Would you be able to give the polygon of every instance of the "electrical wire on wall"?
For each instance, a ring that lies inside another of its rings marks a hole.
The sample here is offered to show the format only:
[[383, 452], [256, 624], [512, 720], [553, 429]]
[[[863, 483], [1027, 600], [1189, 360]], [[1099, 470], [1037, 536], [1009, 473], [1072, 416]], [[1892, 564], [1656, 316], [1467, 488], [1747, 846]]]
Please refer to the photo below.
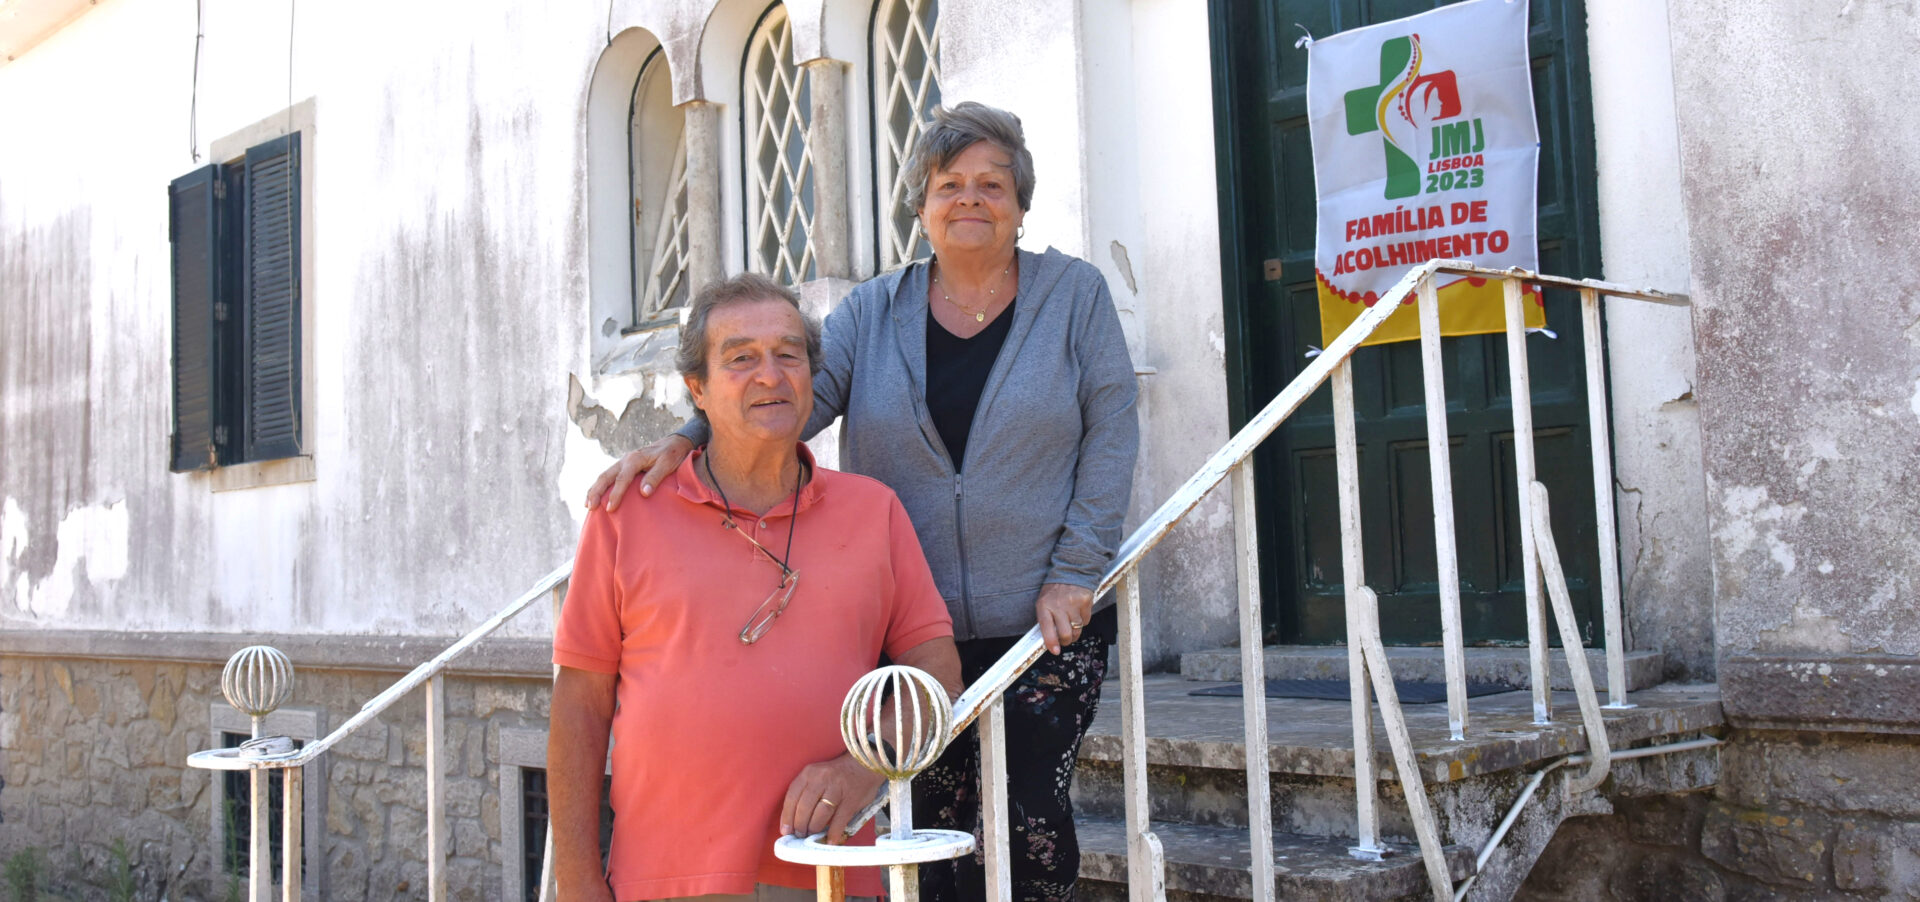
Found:
[[289, 0], [288, 74], [287, 79], [287, 133], [291, 134], [293, 130], [293, 117], [292, 113], [293, 97], [294, 49], [296, 5], [295, 0]]
[[196, 0], [196, 33], [190, 94], [190, 114], [189, 131], [190, 153], [192, 161], [197, 164], [200, 160], [197, 136], [197, 94], [201, 47], [204, 39], [203, 17], [204, 11], [204, 0]]
[[[301, 177], [304, 170], [303, 138], [295, 138], [289, 151], [295, 163], [286, 182], [286, 228], [287, 251], [291, 265], [287, 266], [289, 298], [297, 298], [299, 289], [299, 269], [304, 260], [295, 244], [295, 219], [305, 207], [296, 205]], [[289, 0], [288, 67], [286, 113], [287, 117], [286, 134], [294, 135], [293, 96], [296, 0]], [[306, 438], [298, 421], [305, 416], [297, 395], [286, 398], [289, 410], [302, 412], [296, 418], [293, 431], [296, 445], [304, 445]], [[287, 348], [292, 360], [304, 360], [297, 347], [303, 334], [297, 313], [288, 333], [296, 347]], [[296, 395], [302, 382], [297, 376], [285, 381], [290, 395]], [[306, 304], [299, 304], [296, 310], [304, 311]]]

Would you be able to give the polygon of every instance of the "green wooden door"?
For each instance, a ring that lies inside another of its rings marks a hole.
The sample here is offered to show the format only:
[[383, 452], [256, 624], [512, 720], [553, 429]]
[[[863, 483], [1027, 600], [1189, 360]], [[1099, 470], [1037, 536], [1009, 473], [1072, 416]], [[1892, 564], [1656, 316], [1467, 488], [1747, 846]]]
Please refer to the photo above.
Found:
[[[1293, 46], [1304, 28], [1317, 37], [1446, 5], [1432, 0], [1213, 0], [1212, 17], [1230, 375], [1236, 428], [1303, 369], [1308, 349], [1320, 340], [1314, 281], [1315, 195], [1306, 109], [1307, 51]], [[1366, 583], [1380, 595], [1382, 632], [1389, 645], [1438, 644], [1440, 624], [1421, 368], [1417, 342], [1359, 349], [1354, 362]], [[1465, 636], [1470, 644], [1512, 644], [1526, 639], [1510, 397], [1504, 335], [1447, 338], [1443, 345]], [[1273, 638], [1286, 643], [1340, 643], [1345, 637], [1330, 392], [1325, 386], [1257, 454], [1264, 591]], [[1548, 273], [1596, 276], [1599, 263], [1589, 82], [1581, 0], [1533, 0], [1529, 40], [1541, 153], [1538, 199], [1541, 268]], [[1597, 641], [1599, 612], [1590, 448], [1577, 295], [1551, 290], [1545, 295], [1547, 323], [1560, 337], [1528, 337], [1539, 477], [1552, 494], [1555, 534], [1584, 636]], [[1279, 278], [1269, 279], [1270, 261], [1279, 261]]]

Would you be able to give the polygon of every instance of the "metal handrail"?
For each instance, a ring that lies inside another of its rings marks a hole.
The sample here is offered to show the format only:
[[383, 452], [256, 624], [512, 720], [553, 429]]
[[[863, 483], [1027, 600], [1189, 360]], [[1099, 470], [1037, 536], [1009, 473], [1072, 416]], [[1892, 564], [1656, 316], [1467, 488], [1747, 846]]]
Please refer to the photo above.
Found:
[[[1507, 280], [1510, 345], [1517, 311], [1518, 281], [1580, 290], [1589, 330], [1597, 334], [1597, 294], [1684, 306], [1686, 296], [1589, 280], [1576, 280], [1515, 269], [1490, 270], [1463, 261], [1435, 260], [1410, 270], [1386, 295], [1364, 312], [1252, 419], [1240, 429], [1125, 540], [1094, 591], [1097, 598], [1117, 589], [1122, 597], [1123, 714], [1131, 882], [1135, 899], [1164, 898], [1160, 842], [1147, 828], [1142, 718], [1139, 591], [1132, 577], [1143, 559], [1222, 481], [1234, 477], [1236, 502], [1251, 516], [1252, 488], [1248, 462], [1254, 451], [1321, 386], [1332, 380], [1350, 432], [1351, 389], [1348, 359], [1412, 295], [1433, 299], [1432, 277], [1441, 273]], [[1377, 692], [1437, 899], [1446, 899], [1453, 889], [1439, 854], [1437, 829], [1400, 713], [1377, 624], [1377, 602], [1355, 573], [1349, 573], [1350, 630], [1354, 630], [1355, 708], [1366, 706], [1367, 688]], [[325, 737], [283, 757], [253, 760], [248, 766], [257, 770], [302, 768], [422, 684], [428, 684], [429, 759], [438, 759], [438, 723], [444, 715], [444, 673], [451, 662], [544, 596], [557, 594], [572, 575], [573, 561], [567, 561], [458, 640], [393, 683]], [[1006, 773], [997, 700], [1045, 650], [1037, 625], [960, 695], [953, 708], [951, 739], [982, 717], [983, 783], [1000, 784]], [[1596, 784], [1608, 770], [1608, 744], [1595, 692], [1572, 620], [1547, 519], [1545, 489], [1529, 479], [1531, 526], [1545, 542], [1540, 554], [1589, 736], [1591, 769], [1579, 784]], [[1360, 785], [1361, 852], [1374, 852], [1370, 744], [1356, 712], [1356, 783]], [[1263, 697], [1248, 692], [1248, 762], [1250, 797], [1265, 809], [1265, 757], [1252, 751], [1265, 736]], [[444, 830], [440, 829], [438, 768], [429, 768], [429, 842], [430, 898], [444, 898]], [[1006, 815], [998, 789], [987, 791], [983, 812], [989, 814], [987, 860], [996, 899], [1005, 898], [1004, 857], [993, 840]], [[1608, 592], [1609, 679], [1615, 707], [1624, 706], [1624, 680], [1619, 657], [1617, 592]], [[1264, 835], [1254, 837], [1255, 899], [1271, 898], [1271, 850]], [[1258, 559], [1250, 528], [1238, 523], [1243, 585], [1257, 583], [1251, 576]], [[1536, 709], [1544, 719], [1544, 641], [1535, 650]], [[1258, 599], [1242, 598], [1242, 634], [1258, 635]], [[1243, 675], [1253, 684], [1262, 672], [1258, 654], [1243, 649]], [[849, 830], [857, 830], [877, 811], [884, 796], [863, 809]], [[1465, 717], [1454, 717], [1455, 738], [1460, 739]], [[1431, 303], [1423, 311], [1422, 333], [1428, 330]], [[1357, 539], [1343, 525], [1343, 544]], [[1264, 849], [1269, 860], [1263, 869], [1258, 859]], [[1450, 696], [1456, 676], [1449, 667]]]
[[[1124, 541], [1095, 591], [1096, 599], [1114, 588], [1211, 490], [1217, 486], [1330, 377], [1334, 369], [1383, 323], [1422, 279], [1455, 261], [1432, 261], [1409, 272], [1382, 300], [1360, 316], [1253, 418], [1224, 444]], [[1004, 692], [1045, 651], [1040, 631], [1036, 625], [956, 700], [953, 725], [956, 736], [977, 718], [986, 701]]]
[[[1504, 270], [1487, 269], [1462, 260], [1434, 260], [1413, 269], [1372, 307], [1362, 314], [1256, 415], [1224, 444], [1124, 541], [1095, 591], [1096, 599], [1113, 589], [1169, 532], [1319, 388], [1329, 380], [1336, 366], [1350, 356], [1429, 276], [1443, 273], [1492, 278], [1517, 278], [1521, 281], [1581, 290], [1675, 306], [1687, 306], [1687, 296], [1647, 288], [1639, 289], [1597, 280], [1579, 280], [1518, 269]], [[953, 734], [957, 736], [979, 716], [986, 700], [1005, 691], [1045, 650], [1038, 625], [1032, 629], [955, 701]]]
[[[1128, 579], [1146, 555], [1221, 482], [1234, 475], [1237, 495], [1252, 493], [1243, 468], [1255, 450], [1321, 386], [1335, 380], [1351, 414], [1350, 379], [1342, 369], [1356, 349], [1416, 292], [1423, 299], [1422, 329], [1428, 368], [1438, 370], [1438, 324], [1433, 277], [1441, 274], [1500, 279], [1508, 283], [1509, 348], [1525, 347], [1517, 341], [1520, 283], [1579, 290], [1589, 337], [1589, 373], [1598, 361], [1598, 296], [1602, 294], [1682, 307], [1690, 303], [1684, 295], [1588, 279], [1574, 279], [1513, 268], [1499, 271], [1456, 260], [1433, 260], [1412, 269], [1395, 286], [1337, 336], [1316, 358], [1188, 478], [1122, 545], [1094, 592], [1097, 598], [1121, 586], [1123, 613], [1138, 632], [1138, 592]], [[1414, 820], [1416, 833], [1436, 899], [1449, 899], [1453, 888], [1440, 851], [1436, 820], [1430, 811], [1399, 707], [1377, 626], [1377, 602], [1358, 574], [1349, 574], [1349, 614], [1364, 613], [1368, 623], [1348, 628], [1360, 647], [1354, 650], [1356, 761], [1361, 827], [1356, 855], [1380, 855], [1374, 826], [1371, 748], [1360, 711], [1368, 688], [1377, 691]], [[1036, 625], [967, 689], [953, 705], [953, 738], [989, 710], [992, 732], [998, 734], [997, 700], [1045, 652], [1041, 631]], [[1141, 753], [1129, 745], [1126, 751], [1130, 881], [1134, 900], [1162, 898], [1159, 842], [1146, 830], [1145, 789], [1131, 759]], [[1582, 786], [1606, 775], [1608, 743], [1591, 680], [1576, 634], [1568, 648], [1570, 670], [1578, 670], [1576, 685], [1594, 763]], [[1615, 707], [1625, 706], [1617, 589], [1614, 580], [1606, 580], [1609, 677]], [[1449, 707], [1455, 741], [1465, 738], [1465, 701], [1457, 624], [1448, 640]], [[1247, 691], [1249, 799], [1265, 808], [1264, 756], [1254, 753], [1252, 736], [1265, 734], [1263, 717], [1256, 727], [1256, 693]], [[1126, 688], [1140, 679], [1139, 648], [1129, 648], [1127, 624], [1123, 622], [1123, 722], [1143, 716], [1137, 692]], [[1534, 641], [1533, 668], [1536, 716], [1548, 720], [1545, 641]], [[1271, 848], [1257, 827], [1253, 830], [1255, 899], [1271, 899], [1271, 862], [1262, 867], [1259, 857]], [[1243, 675], [1260, 675], [1256, 649], [1243, 647]], [[1123, 744], [1143, 734], [1138, 724], [1123, 724]], [[994, 761], [1004, 752], [984, 748], [992, 739], [982, 731], [983, 760]], [[1243, 634], [1259, 608], [1242, 605]], [[1558, 570], [1550, 532], [1541, 528], [1554, 569]], [[856, 818], [856, 827], [878, 810], [878, 799]], [[1530, 517], [1530, 523], [1544, 521], [1544, 497]], [[1153, 857], [1144, 874], [1136, 857], [1143, 853]], [[1556, 607], [1564, 606], [1564, 576], [1560, 577]], [[1004, 886], [1004, 875], [989, 873], [989, 880]], [[1257, 560], [1241, 561], [1249, 573]], [[1610, 517], [1609, 497], [1600, 509]], [[1571, 632], [1571, 623], [1563, 616], [1563, 630]], [[991, 800], [1000, 790], [988, 789], [986, 794]]]
[[444, 671], [450, 662], [523, 611], [535, 601], [550, 593], [570, 577], [574, 562], [570, 560], [539, 580], [526, 592], [438, 654], [417, 666], [387, 689], [366, 702], [357, 713], [325, 737], [307, 745], [296, 755], [274, 761], [274, 766], [296, 767], [305, 765], [381, 713], [406, 694]]

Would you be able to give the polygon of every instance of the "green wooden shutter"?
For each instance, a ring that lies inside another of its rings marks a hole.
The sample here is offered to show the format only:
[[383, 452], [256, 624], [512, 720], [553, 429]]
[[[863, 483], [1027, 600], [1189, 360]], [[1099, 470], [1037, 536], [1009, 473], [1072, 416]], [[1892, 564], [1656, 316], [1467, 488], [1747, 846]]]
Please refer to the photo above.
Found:
[[301, 337], [299, 132], [249, 148], [243, 160], [246, 182], [245, 223], [242, 236], [242, 258], [245, 262], [242, 333], [242, 457], [249, 461], [289, 457], [301, 454]]
[[172, 434], [170, 468], [176, 472], [210, 469], [218, 463], [216, 427], [221, 421], [220, 368], [221, 269], [219, 249], [221, 190], [220, 166], [209, 165], [172, 181], [169, 188], [172, 289]]

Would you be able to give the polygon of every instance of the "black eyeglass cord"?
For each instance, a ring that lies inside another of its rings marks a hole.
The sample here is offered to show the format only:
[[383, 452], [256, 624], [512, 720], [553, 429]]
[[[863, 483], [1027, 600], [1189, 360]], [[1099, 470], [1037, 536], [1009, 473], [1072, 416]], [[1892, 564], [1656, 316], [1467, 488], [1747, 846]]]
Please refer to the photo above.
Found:
[[[808, 469], [804, 460], [801, 460], [796, 480], [792, 510], [790, 517], [789, 535], [784, 554], [785, 559], [776, 558], [766, 549], [760, 548], [781, 567], [784, 574], [793, 572], [790, 565], [792, 545], [794, 534], [797, 530], [797, 516], [800, 491], [805, 482]], [[711, 467], [711, 451], [702, 453], [702, 462], [709, 480], [719, 494], [725, 508], [725, 527], [737, 530], [741, 529], [734, 520], [731, 504]]]

